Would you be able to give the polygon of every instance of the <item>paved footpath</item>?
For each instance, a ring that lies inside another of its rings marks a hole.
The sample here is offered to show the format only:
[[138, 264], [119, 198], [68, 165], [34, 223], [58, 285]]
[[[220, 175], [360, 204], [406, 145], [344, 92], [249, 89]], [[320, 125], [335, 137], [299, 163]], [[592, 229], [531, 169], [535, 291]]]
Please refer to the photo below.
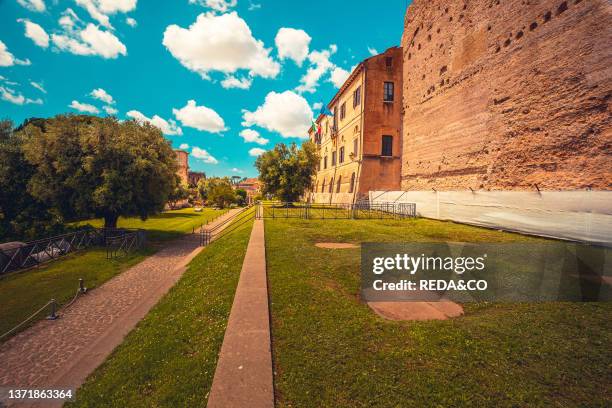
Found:
[[274, 407], [274, 396], [267, 281], [263, 219], [255, 220], [240, 276], [213, 381], [207, 407], [212, 408], [229, 408], [248, 407], [253, 408]]
[[[43, 320], [0, 345], [0, 385], [21, 388], [78, 388], [95, 368], [102, 363], [111, 352], [160, 299], [178, 280], [186, 269], [187, 264], [203, 249], [199, 245], [199, 235], [189, 235], [171, 242], [166, 247], [77, 300], [75, 304], [62, 313], [60, 318], [54, 321]], [[208, 225], [213, 226], [234, 215], [240, 209], [233, 209]]]

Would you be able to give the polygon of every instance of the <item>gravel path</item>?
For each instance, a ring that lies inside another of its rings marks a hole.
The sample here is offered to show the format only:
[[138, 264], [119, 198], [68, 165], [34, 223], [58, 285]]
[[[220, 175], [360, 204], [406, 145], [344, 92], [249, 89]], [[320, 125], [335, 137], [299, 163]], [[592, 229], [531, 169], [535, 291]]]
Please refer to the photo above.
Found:
[[[104, 361], [111, 352], [160, 299], [180, 278], [189, 262], [201, 249], [198, 235], [189, 235], [172, 242], [152, 256], [117, 276], [79, 299], [55, 321], [41, 321], [0, 345], [0, 387], [29, 388], [78, 388], [95, 368]], [[219, 224], [236, 213], [237, 209], [225, 214], [209, 225]], [[62, 405], [48, 403], [44, 406]]]

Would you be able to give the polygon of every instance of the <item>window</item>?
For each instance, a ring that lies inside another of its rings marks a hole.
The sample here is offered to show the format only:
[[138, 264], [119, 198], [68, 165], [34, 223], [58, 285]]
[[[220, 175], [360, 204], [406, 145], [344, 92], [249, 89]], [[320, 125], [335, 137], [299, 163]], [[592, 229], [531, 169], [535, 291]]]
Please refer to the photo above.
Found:
[[339, 151], [339, 163], [343, 163], [344, 161], [344, 147], [341, 147]]
[[333, 114], [334, 112], [333, 123], [333, 127], [332, 131], [337, 131], [338, 129], [338, 109], [336, 105], [334, 108]]
[[315, 186], [314, 190], [315, 194], [318, 190], [319, 185], [319, 181], [317, 181]]
[[328, 159], [327, 161], [327, 156], [325, 156], [324, 159], [324, 164], [323, 168], [326, 169], [327, 169]]
[[324, 177], [321, 190], [321, 193], [324, 193], [325, 192], [326, 182]]
[[354, 139], [353, 148], [354, 159], [356, 160], [358, 156], [358, 139]]
[[340, 191], [341, 185], [341, 177], [340, 175], [337, 181], [336, 192], [337, 193], [341, 192]]
[[385, 59], [386, 67], [388, 68], [392, 68], [393, 62], [393, 58], [391, 57], [386, 57]]
[[354, 108], [360, 105], [361, 101], [361, 87], [359, 86], [353, 93], [353, 108]]
[[329, 188], [328, 192], [331, 193], [333, 193], [333, 188], [334, 180], [332, 176], [332, 179], [330, 181]]
[[333, 153], [332, 151], [332, 166], [335, 166], [336, 164], [337, 154], [335, 150]]
[[349, 189], [349, 193], [353, 193], [354, 192], [355, 178], [355, 173], [353, 172], [351, 176], [351, 179]]
[[389, 156], [389, 157], [393, 155], [393, 148], [392, 150], [393, 144], [393, 136], [387, 135], [383, 135], [382, 138], [382, 150], [381, 155], [384, 156]]
[[343, 103], [340, 108], [340, 118], [341, 120], [345, 118], [346, 116], [346, 103]]
[[384, 82], [384, 94], [383, 101], [386, 102], [393, 102], [394, 100], [394, 83], [392, 82]]

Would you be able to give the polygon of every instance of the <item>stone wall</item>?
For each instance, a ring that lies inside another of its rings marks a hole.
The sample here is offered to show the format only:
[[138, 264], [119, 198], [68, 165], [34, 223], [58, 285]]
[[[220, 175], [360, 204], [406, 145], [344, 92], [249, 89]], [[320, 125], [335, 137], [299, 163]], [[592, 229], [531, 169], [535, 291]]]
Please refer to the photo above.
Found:
[[499, 190], [533, 190], [536, 184], [541, 189], [612, 189], [612, 142], [610, 97], [612, 90], [612, 4], [607, 0], [470, 0], [463, 1], [415, 0], [407, 11], [402, 42], [404, 58], [402, 190], [464, 190], [469, 188]]

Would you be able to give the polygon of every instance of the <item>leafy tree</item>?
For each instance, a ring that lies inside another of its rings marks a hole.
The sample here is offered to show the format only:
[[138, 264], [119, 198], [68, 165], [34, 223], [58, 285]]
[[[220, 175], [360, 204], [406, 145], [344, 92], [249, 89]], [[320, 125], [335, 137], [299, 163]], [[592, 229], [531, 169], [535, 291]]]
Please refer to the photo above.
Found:
[[242, 206], [246, 205], [247, 201], [247, 191], [243, 189], [236, 189], [235, 192], [236, 197], [236, 201], [238, 205]]
[[294, 142], [289, 147], [282, 143], [277, 144], [274, 148], [262, 154], [256, 161], [255, 165], [259, 172], [259, 180], [263, 183], [262, 190], [262, 194], [271, 194], [279, 198], [285, 202], [291, 202], [298, 201], [308, 187], [311, 185], [312, 179], [316, 172], [316, 166], [319, 160], [315, 145], [311, 142], [306, 142], [299, 149]]
[[18, 133], [14, 133], [12, 122], [8, 121], [0, 121], [0, 241], [12, 239], [29, 239], [62, 232], [63, 228], [62, 219], [57, 212], [52, 210], [47, 204], [34, 198], [27, 190], [28, 182], [36, 169], [26, 161], [22, 151], [23, 140]]
[[172, 148], [159, 129], [147, 123], [140, 124], [135, 121], [119, 122], [115, 117], [101, 118], [83, 115], [59, 115], [53, 118], [27, 123], [19, 132], [24, 141], [23, 148], [25, 159], [35, 169], [27, 188], [34, 198], [54, 206], [67, 220], [92, 216], [103, 217], [107, 228], [116, 228], [118, 216], [138, 216], [144, 220], [150, 215], [161, 211], [176, 186], [176, 159]]
[[229, 205], [236, 202], [236, 195], [232, 187], [231, 179], [227, 178], [211, 178], [206, 180], [204, 190], [204, 194], [209, 204], [212, 204], [220, 208], [224, 208]]
[[177, 202], [188, 199], [190, 196], [190, 192], [189, 187], [182, 183], [179, 176], [175, 174], [176, 182], [175, 188], [173, 190], [170, 194], [168, 198], [169, 203], [171, 208], [176, 208]]

